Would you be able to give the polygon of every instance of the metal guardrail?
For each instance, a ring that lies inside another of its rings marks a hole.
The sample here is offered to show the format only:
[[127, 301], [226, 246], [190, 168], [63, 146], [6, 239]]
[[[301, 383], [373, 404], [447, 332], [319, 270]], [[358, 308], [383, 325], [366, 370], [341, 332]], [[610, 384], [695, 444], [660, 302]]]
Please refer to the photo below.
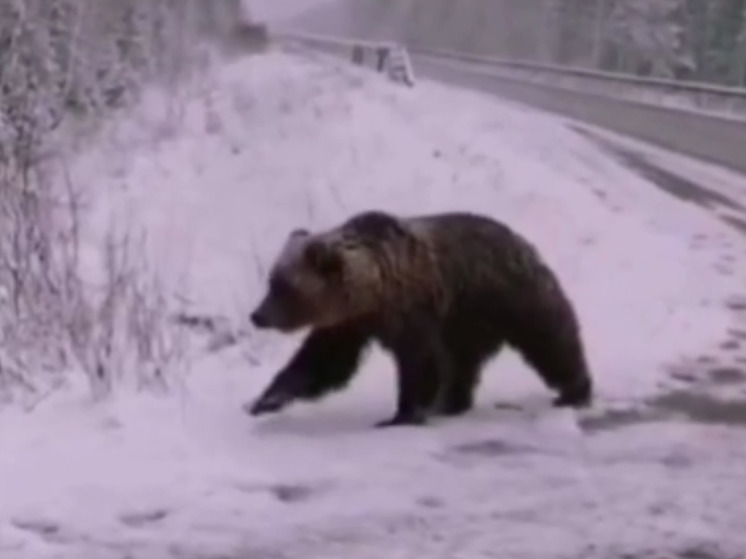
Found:
[[[413, 54], [420, 54], [457, 60], [487, 66], [507, 77], [512, 77], [543, 84], [633, 100], [658, 106], [705, 112], [715, 115], [742, 120], [746, 120], [746, 89], [742, 88], [712, 85], [695, 82], [633, 76], [623, 74], [480, 55], [407, 44], [407, 50]], [[280, 37], [291, 38], [327, 51], [348, 52], [352, 44], [369, 51], [390, 49], [393, 43], [384, 41], [367, 41], [343, 37], [330, 37], [293, 31], [281, 33]]]
[[270, 34], [272, 39], [291, 44], [299, 44], [311, 47], [323, 52], [344, 57], [350, 57], [351, 62], [358, 65], [369, 65], [378, 71], [382, 71], [385, 65], [385, 60], [389, 53], [396, 45], [390, 42], [365, 41], [353, 39], [329, 37], [292, 31], [272, 30]]
[[[459, 86], [486, 91], [518, 102], [612, 130], [656, 144], [668, 149], [728, 167], [742, 173], [746, 173], [746, 121], [700, 111], [684, 110], [615, 95], [601, 94], [589, 87], [582, 89], [558, 85], [557, 80], [539, 82], [507, 73], [498, 65], [482, 61], [469, 61], [470, 55], [461, 56], [430, 49], [410, 49], [418, 72], [432, 78]], [[292, 33], [274, 35], [281, 39], [293, 41], [331, 53], [355, 59], [360, 51], [375, 52], [379, 49], [393, 48], [393, 43], [365, 41]], [[665, 80], [647, 80], [624, 76], [622, 82], [653, 83], [652, 87], [674, 86], [685, 91], [717, 92], [722, 95], [746, 96], [745, 91], [676, 82], [672, 84]]]
[[491, 93], [517, 102], [611, 130], [655, 144], [670, 150], [727, 167], [746, 174], [746, 122], [707, 114], [657, 106], [636, 101], [529, 82], [518, 78], [493, 73], [491, 68], [431, 56], [413, 55], [415, 66], [420, 74], [462, 87], [466, 86]]
[[594, 92], [666, 107], [678, 108], [684, 110], [698, 110], [731, 118], [746, 119], [746, 89], [734, 87], [712, 85], [695, 82], [656, 78], [641, 77], [617, 73], [515, 60], [411, 45], [407, 47], [411, 53], [450, 59], [487, 66], [506, 75], [555, 86]]
[[385, 73], [393, 82], [411, 87], [414, 83], [414, 75], [407, 50], [402, 45], [392, 42], [383, 42], [336, 38], [303, 33], [275, 30], [270, 34], [273, 39], [288, 43], [302, 44], [333, 55], [349, 57], [352, 63], [357, 65], [372, 67], [378, 72]]

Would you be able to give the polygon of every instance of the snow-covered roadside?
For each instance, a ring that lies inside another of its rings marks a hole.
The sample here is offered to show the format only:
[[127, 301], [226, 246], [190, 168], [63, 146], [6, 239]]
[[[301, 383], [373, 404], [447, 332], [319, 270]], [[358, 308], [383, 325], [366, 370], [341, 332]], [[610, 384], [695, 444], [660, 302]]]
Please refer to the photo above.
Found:
[[676, 174], [708, 191], [704, 197], [711, 210], [722, 219], [735, 218], [746, 224], [746, 176], [713, 164], [696, 160], [644, 142], [592, 126], [584, 124], [583, 128], [589, 131], [596, 137], [629, 151], [644, 154], [649, 161], [671, 173]]
[[[549, 410], [546, 391], [514, 354], [504, 355], [486, 371], [477, 411], [428, 429], [373, 431], [370, 424], [390, 412], [394, 385], [390, 360], [375, 352], [352, 389], [315, 406], [301, 406], [260, 422], [244, 416], [239, 406], [258, 392], [297, 341], [269, 336], [201, 358], [179, 392], [167, 399], [121, 394], [115, 401], [92, 407], [74, 390], [50, 399], [29, 416], [12, 410], [0, 415], [0, 558], [309, 557], [483, 557], [574, 557], [589, 546], [612, 557], [615, 548], [674, 547], [711, 539], [730, 545], [725, 529], [743, 513], [719, 483], [741, 483], [741, 434], [724, 429], [649, 425], [583, 437], [571, 412]], [[110, 134], [107, 142], [79, 157], [72, 171], [74, 181], [94, 183], [103, 192], [92, 227], [93, 235], [116, 215], [147, 227], [150, 255], [171, 286], [187, 294], [198, 312], [225, 316], [238, 326], [263, 289], [263, 271], [292, 226], [324, 227], [372, 206], [405, 214], [468, 208], [501, 218], [532, 238], [556, 269], [577, 303], [603, 405], [614, 400], [636, 400], [662, 390], [668, 382], [664, 366], [683, 355], [707, 352], [723, 338], [730, 320], [718, 298], [737, 289], [735, 276], [719, 276], [712, 267], [733, 249], [732, 233], [699, 210], [676, 204], [557, 120], [487, 98], [423, 82], [413, 90], [400, 89], [375, 76], [339, 63], [274, 53], [222, 66], [199, 86], [166, 137], [142, 116], [154, 117], [165, 102], [154, 93], [151, 104]], [[690, 242], [705, 237], [713, 245], [692, 253]], [[521, 405], [522, 410], [494, 410], [497, 400]]]

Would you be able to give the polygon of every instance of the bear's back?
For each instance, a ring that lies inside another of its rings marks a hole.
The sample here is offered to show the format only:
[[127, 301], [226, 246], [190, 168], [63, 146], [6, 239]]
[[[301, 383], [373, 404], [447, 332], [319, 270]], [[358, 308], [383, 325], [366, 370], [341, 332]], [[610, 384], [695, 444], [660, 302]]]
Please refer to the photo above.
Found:
[[488, 301], [505, 303], [509, 301], [534, 297], [547, 280], [553, 282], [553, 276], [533, 244], [506, 225], [487, 216], [462, 212], [453, 212], [414, 217], [407, 220], [410, 229], [422, 242], [430, 244], [435, 256], [440, 275], [452, 297], [452, 303], [457, 305], [465, 303], [483, 304]]

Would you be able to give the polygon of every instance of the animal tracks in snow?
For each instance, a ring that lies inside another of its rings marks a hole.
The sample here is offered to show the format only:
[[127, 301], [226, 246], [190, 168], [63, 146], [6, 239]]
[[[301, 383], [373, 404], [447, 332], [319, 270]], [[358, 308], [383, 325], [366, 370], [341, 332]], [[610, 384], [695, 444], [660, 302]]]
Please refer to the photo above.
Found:
[[331, 482], [317, 481], [311, 482], [293, 482], [268, 484], [248, 483], [235, 483], [232, 487], [241, 492], [249, 494], [256, 493], [271, 495], [275, 499], [280, 502], [290, 504], [300, 503], [309, 501], [321, 496], [331, 491], [335, 487]]
[[168, 517], [171, 512], [167, 509], [156, 508], [147, 510], [132, 512], [127, 512], [119, 515], [119, 521], [126, 526], [133, 528], [140, 528], [153, 525], [159, 523]]
[[33, 534], [44, 540], [54, 540], [63, 532], [62, 527], [56, 522], [52, 520], [40, 518], [16, 518], [11, 520], [11, 525], [21, 531]]

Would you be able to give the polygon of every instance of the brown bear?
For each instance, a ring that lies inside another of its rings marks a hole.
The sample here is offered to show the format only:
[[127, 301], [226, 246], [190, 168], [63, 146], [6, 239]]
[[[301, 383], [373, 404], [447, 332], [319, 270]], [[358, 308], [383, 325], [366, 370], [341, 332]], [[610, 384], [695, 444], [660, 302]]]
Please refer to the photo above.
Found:
[[393, 355], [397, 367], [398, 399], [395, 415], [377, 426], [424, 424], [429, 414], [458, 415], [470, 410], [483, 365], [506, 344], [518, 351], [549, 388], [557, 392], [554, 406], [586, 407], [592, 403], [593, 389], [576, 314], [557, 278], [530, 242], [503, 224], [485, 216], [457, 212], [402, 218], [376, 210], [356, 215], [338, 227], [315, 235], [301, 229], [292, 232], [270, 272], [268, 293], [250, 317], [256, 328], [292, 332], [308, 326], [312, 329], [300, 348], [248, 410], [253, 416], [277, 412], [296, 399], [313, 400], [345, 387], [356, 373], [364, 350], [375, 340]]

